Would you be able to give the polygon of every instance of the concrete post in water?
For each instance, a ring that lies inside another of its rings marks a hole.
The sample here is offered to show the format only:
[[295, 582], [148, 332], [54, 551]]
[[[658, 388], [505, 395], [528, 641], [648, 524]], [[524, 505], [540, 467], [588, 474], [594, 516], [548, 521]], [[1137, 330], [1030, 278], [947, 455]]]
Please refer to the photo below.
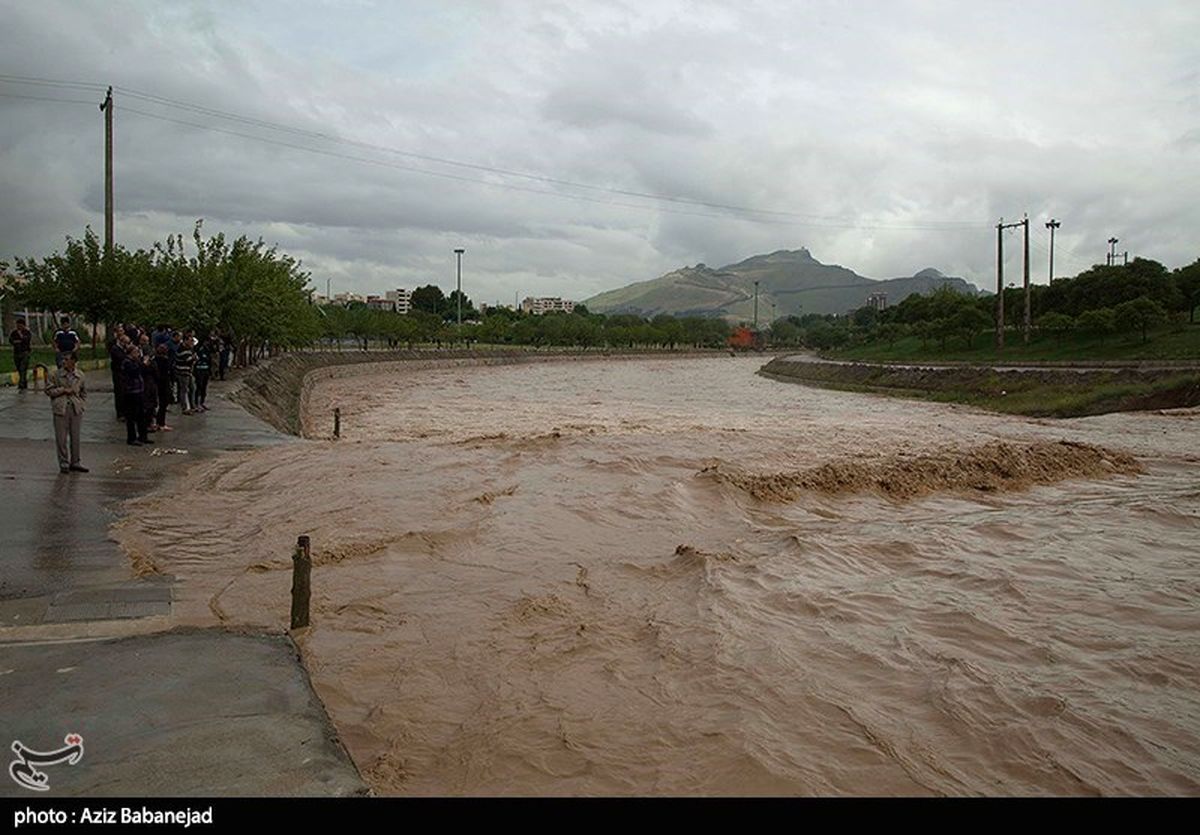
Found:
[[340, 407], [336, 407], [334, 411], [334, 438], [340, 438], [340, 430], [341, 422]]
[[298, 537], [297, 544], [293, 557], [293, 576], [291, 610], [291, 629], [306, 628], [309, 624], [311, 587], [310, 583], [311, 567], [311, 560], [310, 537], [302, 535]]

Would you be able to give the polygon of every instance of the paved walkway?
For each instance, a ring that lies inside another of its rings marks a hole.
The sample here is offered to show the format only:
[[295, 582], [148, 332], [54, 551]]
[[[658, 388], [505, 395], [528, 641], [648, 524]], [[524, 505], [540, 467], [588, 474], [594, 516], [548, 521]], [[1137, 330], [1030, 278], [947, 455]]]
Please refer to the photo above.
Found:
[[0, 646], [0, 716], [6, 757], [13, 740], [39, 752], [61, 748], [68, 733], [82, 736], [84, 753], [78, 763], [41, 766], [51, 790], [35, 793], [16, 784], [6, 772], [0, 779], [0, 796], [33, 798], [72, 796], [340, 796], [364, 793], [364, 787], [336, 736], [297, 659], [294, 644], [285, 636], [238, 635], [209, 629], [163, 633], [119, 640]]
[[58, 473], [49, 401], [42, 392], [0, 389], [0, 722], [0, 750], [7, 752], [14, 740], [41, 751], [60, 746], [65, 732], [84, 736], [85, 755], [79, 764], [46, 767], [52, 791], [35, 793], [20, 787], [4, 773], [0, 796], [317, 795], [364, 793], [365, 786], [335, 737], [288, 636], [237, 635], [218, 630], [170, 631], [173, 577], [134, 579], [126, 556], [107, 535], [121, 503], [153, 490], [165, 477], [181, 475], [196, 458], [228, 450], [297, 442], [249, 415], [223, 395], [232, 382], [210, 387], [210, 411], [197, 416], [168, 415], [176, 431], [153, 435], [154, 446], [126, 446], [124, 423], [116, 421], [107, 372], [88, 372], [89, 404], [82, 430], [83, 463], [90, 473]]
[[[41, 391], [0, 389], [0, 482], [5, 488], [0, 508], [0, 627], [63, 619], [96, 618], [96, 609], [85, 612], [67, 606], [67, 599], [85, 600], [94, 606], [145, 603], [148, 591], [126, 596], [121, 585], [130, 578], [127, 558], [106, 534], [120, 503], [151, 490], [166, 476], [184, 470], [197, 456], [291, 441], [223, 397], [228, 382], [210, 395], [211, 411], [194, 416], [168, 415], [168, 421], [176, 431], [151, 435], [156, 444], [139, 448], [126, 445], [124, 423], [116, 421], [111, 392], [100, 387], [109, 382], [107, 373], [88, 373], [89, 406], [82, 423], [82, 461], [92, 472], [61, 474], [57, 467], [49, 400]], [[34, 622], [30, 599], [41, 599], [43, 609]], [[140, 616], [143, 610], [134, 606], [114, 612]], [[84, 598], [66, 598], [81, 589], [90, 590]]]

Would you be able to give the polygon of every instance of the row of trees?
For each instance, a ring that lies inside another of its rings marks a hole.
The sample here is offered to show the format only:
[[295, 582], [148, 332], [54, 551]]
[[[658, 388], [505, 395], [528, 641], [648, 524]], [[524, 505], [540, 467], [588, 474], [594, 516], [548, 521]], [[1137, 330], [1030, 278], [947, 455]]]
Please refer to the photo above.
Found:
[[191, 254], [182, 235], [171, 236], [148, 249], [130, 251], [118, 244], [106, 253], [90, 227], [81, 239], [67, 238], [65, 250], [43, 259], [16, 259], [15, 271], [20, 280], [17, 291], [26, 306], [47, 310], [64, 311], [84, 317], [95, 337], [96, 325], [130, 321], [150, 326], [164, 323], [206, 334], [215, 329], [233, 338], [244, 358], [269, 346], [286, 347], [308, 345], [321, 334], [306, 286], [309, 277], [296, 260], [244, 235], [230, 243], [222, 233], [205, 239], [200, 221], [193, 230]]
[[[1139, 258], [1127, 265], [1097, 266], [1073, 278], [1057, 280], [1049, 286], [1036, 285], [1031, 288], [1031, 312], [1035, 333], [1061, 340], [1074, 333], [1103, 341], [1112, 334], [1137, 333], [1145, 343], [1154, 329], [1169, 322], [1195, 322], [1195, 310], [1200, 304], [1200, 261], [1172, 271], [1156, 261]], [[946, 287], [927, 294], [912, 295], [885, 311], [863, 306], [848, 316], [793, 316], [773, 322], [770, 331], [772, 342], [778, 345], [802, 345], [824, 351], [860, 342], [884, 342], [890, 345], [909, 335], [918, 337], [924, 346], [934, 342], [944, 350], [953, 342], [969, 348], [994, 332], [997, 301], [995, 295], [971, 296]], [[1006, 327], [1018, 332], [1023, 327], [1025, 296], [1023, 288], [1007, 288], [1004, 293]]]
[[723, 347], [731, 331], [727, 322], [718, 319], [595, 315], [578, 305], [574, 313], [536, 316], [494, 307], [481, 316], [467, 296], [462, 297], [463, 328], [453, 325], [459, 313], [458, 291], [446, 295], [434, 284], [413, 291], [411, 314], [403, 316], [362, 305], [313, 305], [308, 275], [292, 257], [244, 236], [230, 242], [222, 233], [206, 238], [198, 221], [189, 239], [175, 234], [147, 249], [131, 251], [119, 245], [107, 253], [90, 227], [80, 240], [68, 237], [64, 251], [42, 259], [16, 259], [19, 300], [28, 307], [69, 313], [83, 318], [94, 335], [98, 326], [131, 321], [150, 327], [162, 323], [203, 334], [216, 330], [234, 339], [244, 363], [267, 350], [311, 346], [320, 342], [340, 346], [348, 339], [364, 346], [464, 343], [589, 347], [690, 346]]
[[[265, 349], [344, 343], [400, 345], [461, 343], [596, 347], [722, 347], [731, 335], [730, 323], [715, 318], [592, 314], [580, 305], [573, 313], [535, 316], [504, 308], [489, 308], [481, 315], [465, 295], [461, 297], [463, 328], [455, 327], [460, 301], [457, 290], [446, 296], [435, 284], [415, 289], [409, 316], [357, 305], [313, 305], [308, 274], [294, 258], [244, 236], [229, 242], [222, 233], [205, 239], [198, 221], [189, 240], [178, 234], [147, 249], [131, 251], [119, 246], [106, 253], [90, 227], [81, 239], [68, 238], [65, 251], [43, 259], [16, 259], [20, 295], [27, 306], [82, 315], [91, 326], [129, 321], [152, 325], [160, 322], [205, 333], [216, 330], [233, 338], [245, 361]], [[1200, 301], [1200, 261], [1172, 272], [1156, 261], [1138, 258], [1128, 265], [1095, 267], [1075, 277], [1032, 288], [1032, 311], [1037, 331], [1060, 340], [1074, 331], [1103, 338], [1120, 331], [1137, 331], [1145, 341], [1156, 326], [1171, 319], [1193, 321]], [[958, 338], [968, 347], [994, 328], [995, 296], [969, 296], [945, 287], [927, 295], [914, 295], [883, 311], [864, 306], [849, 316], [788, 316], [773, 322], [768, 333], [772, 345], [828, 349], [863, 341], [893, 342], [909, 334], [944, 347]], [[1024, 291], [1013, 287], [1004, 292], [1005, 321], [1015, 328], [1023, 322]]]
[[677, 318], [662, 314], [649, 320], [635, 315], [613, 315], [591, 314], [579, 305], [574, 313], [527, 314], [505, 308], [490, 308], [481, 316], [477, 315], [459, 329], [453, 322], [455, 315], [415, 308], [406, 316], [370, 308], [364, 304], [353, 303], [347, 306], [325, 305], [317, 308], [322, 327], [322, 336], [330, 346], [339, 346], [348, 338], [366, 347], [373, 343], [392, 347], [422, 343], [447, 343], [580, 347], [723, 347], [727, 342], [731, 329], [725, 320], [699, 317]]

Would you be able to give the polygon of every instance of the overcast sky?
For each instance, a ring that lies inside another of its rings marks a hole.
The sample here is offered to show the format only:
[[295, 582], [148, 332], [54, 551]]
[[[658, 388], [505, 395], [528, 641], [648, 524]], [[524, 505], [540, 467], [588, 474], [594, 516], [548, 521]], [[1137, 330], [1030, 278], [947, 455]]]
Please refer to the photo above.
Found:
[[[1034, 280], [1046, 281], [1047, 218], [1059, 218], [1055, 273], [1071, 274], [1103, 259], [1109, 236], [1121, 239], [1116, 249], [1178, 266], [1200, 257], [1200, 4], [1194, 0], [1033, 4], [976, 0], [729, 2], [333, 2], [164, 2], [160, 0], [0, 0], [0, 75], [116, 85], [116, 235], [132, 249], [205, 220], [206, 231], [261, 236], [302, 260], [319, 289], [373, 291], [432, 282], [454, 287], [454, 247], [464, 247], [464, 290], [478, 301], [511, 301], [515, 293], [582, 297], [698, 262], [719, 266], [762, 252], [807, 247], [815, 257], [878, 279], [910, 274], [929, 265], [987, 287], [995, 283], [995, 220], [1032, 216]], [[103, 231], [103, 118], [96, 89], [0, 82], [0, 259], [50, 253], [89, 224]], [[1019, 238], [1007, 237], [1008, 269], [1019, 275]], [[189, 103], [206, 112], [168, 107], [133, 92]], [[225, 118], [209, 111], [252, 117], [289, 130]]]

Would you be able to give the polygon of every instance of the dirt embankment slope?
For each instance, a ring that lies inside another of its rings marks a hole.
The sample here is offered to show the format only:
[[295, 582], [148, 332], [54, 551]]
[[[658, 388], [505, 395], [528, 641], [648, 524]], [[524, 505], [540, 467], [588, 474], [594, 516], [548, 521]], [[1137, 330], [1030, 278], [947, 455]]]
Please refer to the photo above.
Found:
[[776, 357], [759, 371], [770, 378], [833, 388], [964, 403], [1003, 412], [1046, 417], [1070, 417], [1117, 412], [1200, 406], [1200, 373], [1199, 369], [1118, 367], [1106, 368], [1042, 367], [1011, 368], [980, 366], [904, 366], [862, 363], [827, 362]]

